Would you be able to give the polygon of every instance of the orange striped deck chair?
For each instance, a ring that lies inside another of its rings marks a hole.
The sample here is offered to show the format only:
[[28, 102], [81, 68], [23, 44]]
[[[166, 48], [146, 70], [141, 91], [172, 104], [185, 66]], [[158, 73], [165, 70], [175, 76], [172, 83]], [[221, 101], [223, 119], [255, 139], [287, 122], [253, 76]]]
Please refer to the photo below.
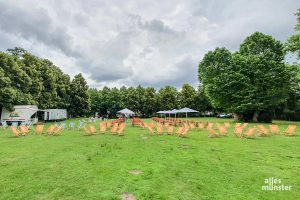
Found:
[[124, 136], [124, 132], [126, 125], [127, 124], [123, 123], [119, 126], [119, 128], [117, 132], [118, 135], [120, 136]]
[[167, 129], [167, 133], [168, 135], [172, 135], [174, 132], [174, 126], [168, 126]]
[[206, 128], [208, 129], [212, 129], [214, 124], [210, 122], [208, 122]]
[[153, 128], [154, 128], [155, 125], [153, 121], [152, 120], [149, 124], [150, 127]]
[[183, 127], [186, 128], [190, 128], [189, 124], [187, 123], [183, 123]]
[[18, 129], [16, 126], [11, 126], [12, 134], [13, 132], [14, 137], [18, 137], [22, 135], [22, 134]]
[[241, 127], [242, 124], [240, 123], [235, 123], [234, 127], [235, 125], [235, 128]]
[[93, 135], [92, 134], [89, 128], [87, 128], [84, 124], [83, 129], [85, 133], [84, 135], [87, 136]]
[[193, 122], [189, 123], [190, 129], [195, 129], [195, 124], [196, 123]]
[[118, 124], [114, 124], [112, 128], [111, 127], [111, 131], [112, 135], [116, 135], [118, 130]]
[[208, 131], [209, 133], [208, 137], [213, 138], [219, 137], [219, 134], [216, 132], [217, 131], [211, 128], [209, 128]]
[[89, 128], [91, 134], [96, 134], [97, 132], [97, 130], [94, 125], [90, 125]]
[[145, 122], [144, 123], [144, 128], [146, 128], [147, 129], [149, 125]]
[[216, 123], [218, 129], [221, 127], [226, 127], [220, 124], [220, 123]]
[[256, 127], [251, 127], [253, 128], [250, 128], [246, 131], [243, 133], [243, 136], [246, 138], [250, 138], [248, 139], [253, 138], [255, 137], [255, 133], [257, 129]]
[[278, 125], [269, 125], [270, 130], [272, 134], [280, 135], [278, 134], [280, 134], [280, 130]]
[[288, 126], [284, 133], [285, 133], [286, 136], [295, 136], [296, 134], [296, 125], [288, 125]]
[[220, 126], [218, 127], [220, 135], [225, 136], [226, 136], [228, 131], [226, 127], [224, 126]]
[[228, 130], [230, 127], [230, 123], [229, 122], [225, 122], [224, 125]]
[[270, 136], [269, 130], [264, 126], [263, 125], [259, 125], [257, 126], [258, 134], [261, 138], [262, 137]]
[[154, 129], [150, 126], [146, 127], [148, 128], [150, 135], [154, 135], [155, 133]]
[[52, 135], [56, 127], [54, 125], [50, 125], [47, 130], [48, 135]]
[[106, 127], [109, 128], [111, 128], [112, 124], [112, 122], [110, 121], [106, 123]]
[[182, 134], [184, 130], [184, 127], [179, 127], [176, 131], [176, 135], [178, 136]]
[[53, 132], [53, 135], [57, 136], [62, 134], [61, 133], [61, 132], [63, 128], [63, 126], [58, 126], [58, 128], [57, 126]]
[[157, 134], [159, 135], [163, 134], [163, 127], [161, 125], [157, 125], [156, 130]]
[[141, 125], [143, 129], [145, 129], [147, 125], [144, 121], [141, 121]]
[[202, 122], [198, 122], [197, 126], [199, 129], [203, 129], [204, 128], [204, 124]]
[[37, 135], [41, 135], [42, 134], [44, 129], [44, 125], [37, 125], [35, 129], [36, 136]]
[[189, 128], [185, 127], [187, 128], [184, 128], [182, 132], [177, 136], [181, 137], [187, 137], [187, 134], [189, 130]]
[[239, 126], [235, 126], [234, 135], [238, 137], [242, 137], [243, 129], [243, 128]]
[[106, 123], [102, 122], [103, 123], [99, 123], [99, 133], [101, 134], [105, 134], [106, 130]]
[[29, 134], [29, 128], [27, 126], [23, 125], [21, 125], [20, 128], [22, 135], [24, 136]]
[[248, 123], [244, 123], [240, 126], [244, 129], [248, 126]]

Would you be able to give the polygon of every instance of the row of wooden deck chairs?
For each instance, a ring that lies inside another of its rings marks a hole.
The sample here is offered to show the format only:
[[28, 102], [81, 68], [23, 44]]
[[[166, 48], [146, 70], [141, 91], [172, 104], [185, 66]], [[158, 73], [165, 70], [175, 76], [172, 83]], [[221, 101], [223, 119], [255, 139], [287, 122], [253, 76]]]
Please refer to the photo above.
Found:
[[137, 117], [133, 117], [132, 120], [132, 126], [138, 125], [136, 126], [142, 126], [140, 125], [144, 122], [139, 118]]
[[158, 122], [159, 123], [154, 123], [152, 120], [149, 124], [145, 123], [147, 122], [141, 121], [140, 126], [148, 130], [150, 135], [161, 135], [165, 134], [170, 135], [176, 135], [180, 137], [187, 137], [187, 135], [190, 129], [191, 129], [189, 125], [187, 124], [183, 124], [175, 129], [175, 127], [173, 124], [165, 123], [165, 124]]
[[[124, 132], [126, 125], [126, 123], [118, 123], [106, 122], [103, 122], [99, 123], [99, 134], [112, 133], [110, 134], [115, 135], [124, 136]], [[85, 125], [84, 124], [83, 129], [85, 133], [85, 137], [86, 136], [96, 135], [98, 131], [97, 132], [97, 128], [93, 125]]]
[[275, 124], [269, 125], [269, 128], [265, 127], [264, 125], [260, 125], [254, 126], [250, 128], [246, 129], [247, 125], [247, 123], [243, 124], [245, 125], [240, 125], [238, 122], [235, 126], [235, 135], [239, 137], [253, 138], [256, 136], [263, 137], [267, 137], [273, 135], [279, 135], [283, 134], [286, 136], [295, 136], [296, 134], [296, 125], [288, 125], [287, 129], [284, 131], [283, 132], [280, 130], [278, 125], [273, 125]]
[[[253, 138], [256, 136], [263, 137], [265, 137], [273, 135], [277, 135], [281, 134], [281, 132], [278, 126], [279, 125], [269, 125], [269, 128], [267, 128], [263, 125], [259, 125], [251, 127], [248, 127], [248, 123], [236, 123], [234, 129], [234, 135], [238, 137]], [[224, 125], [218, 123], [217, 122], [215, 126], [214, 123], [207, 123], [207, 128], [209, 132], [209, 137], [215, 137], [226, 136], [228, 133], [228, 129], [230, 128], [230, 124], [228, 123], [224, 123]], [[282, 133], [287, 136], [295, 136], [296, 134], [296, 125], [289, 125], [287, 129]]]
[[162, 119], [164, 118], [153, 117], [152, 120], [158, 123], [162, 123], [163, 124], [167, 123], [173, 125], [181, 125], [184, 121], [174, 118], [170, 118]]
[[52, 135], [56, 136], [61, 135], [62, 129], [63, 131], [63, 126], [59, 125], [61, 126], [50, 125], [45, 131], [44, 128], [45, 127], [42, 123], [41, 125], [37, 125], [35, 129], [35, 134], [37, 135], [41, 135], [45, 133], [48, 135]]
[[125, 122], [125, 118], [119, 118], [117, 119], [112, 121], [112, 124], [116, 124], [114, 123], [120, 124]]
[[[29, 135], [30, 131], [30, 130], [27, 126], [23, 125], [22, 125], [18, 127], [16, 126], [11, 126], [11, 128], [13, 135], [14, 136], [16, 137]], [[50, 135], [60, 135], [63, 128], [62, 126], [58, 126], [50, 125], [46, 131], [47, 134]], [[44, 132], [44, 125], [37, 125], [34, 131], [36, 135], [42, 135]]]
[[[217, 122], [215, 126], [214, 123], [208, 122], [206, 125], [206, 127], [209, 133], [208, 137], [214, 138], [216, 137], [227, 136], [228, 134], [228, 130], [230, 127], [230, 123], [226, 122], [222, 124], [218, 123]], [[198, 124], [198, 128], [202, 128], [205, 126], [203, 125], [199, 125], [199, 122]], [[202, 127], [199, 127], [200, 126]]]
[[[263, 125], [256, 125], [252, 127], [248, 127], [248, 123], [236, 123], [234, 129], [234, 135], [238, 137], [253, 138], [256, 136], [263, 137], [267, 137], [273, 135], [279, 135], [282, 133], [280, 130], [278, 125], [270, 124], [268, 129]], [[209, 133], [209, 137], [217, 137], [224, 136], [228, 135], [228, 130], [230, 127], [230, 123], [225, 122], [224, 124], [216, 123], [216, 124], [208, 122], [206, 126], [207, 129]], [[283, 133], [284, 135], [289, 136], [295, 136], [296, 134], [296, 125], [289, 125], [285, 131]], [[200, 123], [198, 123], [198, 128], [203, 128], [204, 126]]]
[[28, 127], [24, 125], [22, 125], [18, 127], [16, 126], [12, 126], [10, 127], [12, 131], [14, 137], [24, 136], [28, 135], [30, 131]]

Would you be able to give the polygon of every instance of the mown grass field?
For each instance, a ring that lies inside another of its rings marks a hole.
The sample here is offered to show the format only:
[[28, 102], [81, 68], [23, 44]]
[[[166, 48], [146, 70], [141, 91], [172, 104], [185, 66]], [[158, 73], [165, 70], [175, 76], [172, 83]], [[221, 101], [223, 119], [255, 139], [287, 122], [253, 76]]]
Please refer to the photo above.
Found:
[[[73, 130], [64, 130], [61, 136], [39, 136], [32, 134], [25, 137], [13, 138], [10, 130], [0, 130], [0, 199], [108, 199], [120, 199], [120, 195], [124, 193], [131, 193], [138, 199], [180, 199], [184, 200], [207, 199], [300, 199], [300, 137], [273, 136], [264, 138], [248, 139], [237, 138], [232, 135], [233, 127], [229, 136], [220, 138], [208, 138], [207, 130], [195, 130], [190, 132], [187, 138], [166, 135], [158, 136], [149, 136], [147, 131], [139, 127], [133, 127], [128, 124], [125, 130], [125, 136], [121, 137], [108, 135], [83, 136], [83, 131]], [[262, 185], [266, 185], [263, 180], [270, 177], [281, 179], [281, 184], [293, 186], [291, 191], [262, 191]], [[283, 131], [290, 122], [276, 121]], [[229, 121], [213, 118], [201, 118], [202, 121]], [[128, 172], [132, 170], [141, 170], [141, 174], [135, 175]], [[299, 135], [300, 123], [297, 123], [297, 134]]]

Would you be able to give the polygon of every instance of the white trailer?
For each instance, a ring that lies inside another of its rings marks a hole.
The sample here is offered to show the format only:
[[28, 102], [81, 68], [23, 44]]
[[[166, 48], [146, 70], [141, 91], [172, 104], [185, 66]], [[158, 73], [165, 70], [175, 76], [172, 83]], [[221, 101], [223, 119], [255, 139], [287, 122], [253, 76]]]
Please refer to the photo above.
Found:
[[5, 122], [9, 124], [12, 123], [30, 123], [34, 124], [38, 122], [37, 113], [39, 110], [37, 106], [35, 105], [15, 105], [13, 111], [10, 111], [5, 108], [2, 108], [1, 117], [1, 122]]
[[47, 121], [56, 121], [63, 120], [67, 119], [67, 110], [65, 109], [46, 109], [44, 112], [44, 120]]

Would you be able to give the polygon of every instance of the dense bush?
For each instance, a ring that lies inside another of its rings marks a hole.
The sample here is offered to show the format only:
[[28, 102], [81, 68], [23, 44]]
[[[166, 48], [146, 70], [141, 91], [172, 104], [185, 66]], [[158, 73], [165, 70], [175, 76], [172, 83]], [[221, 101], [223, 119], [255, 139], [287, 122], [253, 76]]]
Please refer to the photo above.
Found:
[[272, 112], [267, 111], [263, 111], [259, 114], [258, 118], [258, 122], [271, 123], [273, 118], [273, 116]]

